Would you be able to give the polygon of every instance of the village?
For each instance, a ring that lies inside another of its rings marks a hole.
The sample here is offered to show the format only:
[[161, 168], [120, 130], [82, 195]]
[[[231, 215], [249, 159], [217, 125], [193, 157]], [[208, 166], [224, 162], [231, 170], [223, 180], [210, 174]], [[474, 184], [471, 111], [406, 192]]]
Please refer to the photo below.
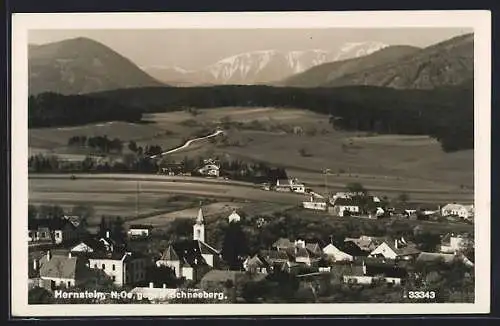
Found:
[[[416, 300], [447, 301], [454, 295], [442, 293], [447, 273], [460, 270], [458, 282], [474, 282], [474, 236], [467, 232], [444, 232], [436, 238], [426, 237], [417, 224], [409, 236], [395, 233], [383, 235], [361, 234], [357, 231], [340, 238], [333, 234], [322, 239], [305, 239], [290, 232], [287, 237], [275, 234], [270, 245], [248, 248], [242, 226], [257, 233], [265, 232], [269, 222], [258, 216], [247, 216], [235, 209], [224, 216], [224, 240], [220, 243], [209, 243], [209, 234], [204, 207], [200, 206], [191, 219], [192, 232], [177, 235], [166, 247], [151, 250], [156, 228], [152, 225], [130, 224], [127, 228], [102, 225], [97, 233], [90, 233], [80, 216], [44, 217], [29, 220], [28, 242], [30, 249], [28, 265], [30, 298], [36, 302], [57, 302], [57, 291], [124, 291], [130, 296], [111, 298], [105, 296], [89, 299], [84, 302], [145, 302], [149, 303], [208, 302], [290, 302], [295, 296], [299, 302], [340, 302], [363, 301], [359, 294], [377, 290], [394, 296], [386, 300], [397, 302], [412, 302]], [[292, 192], [303, 195], [302, 204], [297, 207], [298, 215], [317, 212], [342, 220], [398, 220], [472, 224], [474, 220], [474, 206], [454, 203], [432, 206], [407, 202], [402, 197], [395, 206], [385, 198], [371, 194], [359, 184], [346, 185], [346, 191], [322, 195], [311, 190], [295, 178], [278, 178], [274, 182], [261, 183], [261, 191]], [[211, 178], [225, 178], [217, 161], [208, 158], [195, 172], [197, 176]], [[176, 163], [160, 167], [160, 174], [177, 175], [184, 173]], [[225, 293], [221, 296], [214, 295], [204, 299], [186, 299], [185, 292]]]

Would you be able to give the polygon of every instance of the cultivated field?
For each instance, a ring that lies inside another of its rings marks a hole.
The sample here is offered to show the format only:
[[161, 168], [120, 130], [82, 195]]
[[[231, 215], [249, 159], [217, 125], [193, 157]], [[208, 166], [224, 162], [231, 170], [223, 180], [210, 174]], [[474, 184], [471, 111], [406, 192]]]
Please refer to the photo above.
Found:
[[[438, 142], [425, 136], [371, 135], [333, 130], [326, 116], [303, 110], [266, 108], [231, 108], [196, 110], [195, 114], [184, 111], [152, 114], [145, 117], [148, 123], [135, 124], [116, 122], [77, 127], [63, 128], [34, 129], [29, 131], [30, 151], [50, 151], [67, 155], [82, 155], [66, 147], [67, 138], [77, 135], [106, 135], [110, 138], [117, 137], [125, 141], [134, 140], [140, 145], [157, 144], [166, 149], [178, 146], [201, 130], [212, 130], [223, 122], [231, 126], [227, 133], [229, 146], [206, 142], [171, 155], [172, 159], [180, 160], [185, 156], [215, 156], [265, 162], [286, 168], [289, 175], [297, 177], [319, 193], [325, 190], [325, 176], [320, 172], [324, 169], [331, 169], [326, 181], [329, 191], [341, 190], [348, 182], [360, 182], [368, 189], [380, 195], [396, 196], [402, 192], [408, 193], [411, 200], [438, 202], [473, 202], [474, 161], [472, 150], [453, 153], [443, 153]], [[181, 191], [173, 187], [170, 192]], [[102, 191], [99, 187], [94, 191]]]

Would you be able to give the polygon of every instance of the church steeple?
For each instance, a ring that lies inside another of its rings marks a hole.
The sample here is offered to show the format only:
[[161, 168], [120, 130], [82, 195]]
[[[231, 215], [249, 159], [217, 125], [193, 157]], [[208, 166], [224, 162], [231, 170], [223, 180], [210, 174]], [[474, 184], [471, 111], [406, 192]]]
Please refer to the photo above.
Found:
[[202, 242], [206, 241], [205, 240], [205, 233], [204, 218], [202, 209], [200, 206], [196, 220], [195, 224], [193, 226], [193, 240], [198, 240]]

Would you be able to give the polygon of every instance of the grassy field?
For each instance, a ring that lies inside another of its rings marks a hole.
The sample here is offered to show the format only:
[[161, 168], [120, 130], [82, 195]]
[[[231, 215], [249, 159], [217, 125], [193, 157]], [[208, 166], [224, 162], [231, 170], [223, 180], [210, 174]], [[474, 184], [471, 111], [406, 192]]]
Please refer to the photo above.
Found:
[[[110, 138], [117, 137], [125, 141], [134, 140], [140, 145], [159, 144], [165, 149], [175, 147], [201, 130], [214, 128], [224, 121], [231, 126], [227, 132], [228, 142], [236, 146], [222, 146], [206, 142], [170, 156], [174, 159], [181, 159], [185, 156], [209, 156], [218, 155], [229, 159], [234, 158], [264, 162], [287, 168], [288, 174], [298, 178], [316, 191], [324, 191], [325, 178], [321, 171], [327, 167], [331, 171], [326, 180], [330, 191], [342, 190], [348, 182], [360, 182], [367, 188], [380, 195], [396, 196], [402, 192], [407, 192], [412, 200], [431, 200], [436, 203], [452, 201], [469, 202], [473, 201], [474, 159], [472, 150], [445, 154], [437, 141], [425, 136], [371, 135], [333, 130], [328, 123], [328, 117], [304, 110], [265, 108], [230, 108], [196, 110], [197, 115], [184, 111], [152, 114], [145, 116], [146, 123], [138, 124], [115, 122], [78, 127], [35, 129], [29, 131], [30, 152], [44, 152], [62, 153], [71, 158], [83, 154], [65, 146], [68, 138], [77, 135], [106, 135]], [[435, 192], [431, 199], [428, 192]]]

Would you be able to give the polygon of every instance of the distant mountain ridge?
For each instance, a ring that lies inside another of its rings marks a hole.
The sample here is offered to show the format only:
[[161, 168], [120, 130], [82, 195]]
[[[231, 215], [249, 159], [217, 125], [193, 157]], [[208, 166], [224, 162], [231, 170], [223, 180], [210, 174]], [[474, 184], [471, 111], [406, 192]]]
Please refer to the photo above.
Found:
[[81, 94], [99, 91], [127, 88], [161, 86], [165, 85], [143, 71], [131, 61], [108, 47], [96, 41], [81, 37], [42, 45], [29, 45], [28, 50], [29, 84], [29, 94], [36, 94], [46, 92], [54, 92], [62, 94]]
[[[387, 87], [402, 89], [432, 89], [437, 87], [459, 85], [474, 78], [474, 41], [473, 34], [464, 34], [416, 51], [406, 48], [397, 48], [389, 47], [358, 60], [320, 65], [302, 73], [291, 77], [282, 83], [286, 86], [309, 87], [332, 87], [361, 85]], [[387, 56], [390, 50], [394, 56]]]
[[367, 55], [388, 46], [384, 43], [376, 42], [361, 42], [357, 43], [347, 43], [342, 46], [339, 51], [329, 51], [318, 49], [288, 51], [266, 50], [252, 51], [231, 56], [198, 70], [188, 70], [178, 67], [143, 67], [144, 70], [156, 78], [170, 84], [181, 85], [195, 85], [206, 84], [210, 85], [239, 84], [246, 85], [271, 83], [301, 72], [323, 63]]
[[398, 59], [417, 52], [420, 48], [409, 46], [389, 46], [367, 55], [355, 58], [327, 63], [316, 66], [304, 72], [292, 76], [275, 84], [280, 86], [301, 87], [320, 87], [338, 78], [368, 69], [382, 64], [391, 62]]

